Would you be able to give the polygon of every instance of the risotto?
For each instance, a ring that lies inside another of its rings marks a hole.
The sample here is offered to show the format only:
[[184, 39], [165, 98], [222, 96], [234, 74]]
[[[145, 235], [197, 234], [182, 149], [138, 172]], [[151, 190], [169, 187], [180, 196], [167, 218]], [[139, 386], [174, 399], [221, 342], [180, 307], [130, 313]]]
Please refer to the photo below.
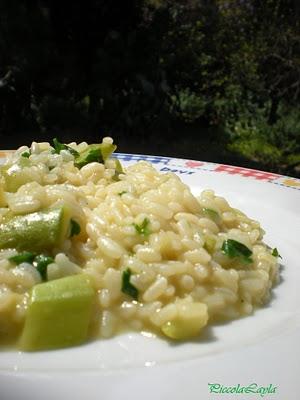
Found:
[[1, 168], [0, 211], [0, 343], [15, 342], [20, 349], [35, 350], [75, 345], [95, 337], [109, 338], [124, 330], [148, 331], [173, 339], [187, 339], [200, 335], [202, 328], [218, 319], [232, 319], [251, 314], [254, 309], [267, 301], [272, 287], [278, 279], [278, 252], [269, 248], [262, 240], [264, 232], [258, 223], [230, 206], [227, 201], [210, 190], [194, 194], [174, 173], [160, 173], [150, 163], [139, 162], [124, 169], [112, 154], [115, 149], [112, 139], [107, 137], [98, 146], [85, 143], [64, 145], [55, 139], [52, 143], [32, 143], [31, 147], [23, 146], [10, 156]]

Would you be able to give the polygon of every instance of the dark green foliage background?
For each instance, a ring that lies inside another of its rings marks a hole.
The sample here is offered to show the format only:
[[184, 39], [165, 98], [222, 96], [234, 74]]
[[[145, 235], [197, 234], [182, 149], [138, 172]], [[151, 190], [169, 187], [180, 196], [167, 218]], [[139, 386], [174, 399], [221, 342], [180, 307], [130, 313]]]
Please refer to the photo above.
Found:
[[28, 1], [2, 0], [0, 4], [0, 124], [1, 148], [13, 148], [33, 140], [48, 140], [55, 136], [66, 142], [74, 140], [98, 141], [102, 135], [112, 135], [122, 151], [161, 154], [246, 165], [298, 176], [300, 169], [300, 32], [299, 28], [300, 10], [297, 0], [201, 0], [137, 0], [119, 1], [89, 0], [74, 2], [35, 0]]

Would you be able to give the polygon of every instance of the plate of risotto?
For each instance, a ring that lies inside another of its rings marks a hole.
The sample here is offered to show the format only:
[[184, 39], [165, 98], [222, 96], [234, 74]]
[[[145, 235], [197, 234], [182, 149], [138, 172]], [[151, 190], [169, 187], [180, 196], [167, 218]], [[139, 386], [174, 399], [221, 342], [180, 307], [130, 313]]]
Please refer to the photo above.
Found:
[[106, 136], [98, 144], [74, 143], [65, 144], [55, 138], [51, 143], [43, 142], [0, 153], [0, 374], [1, 400], [20, 399], [118, 399], [172, 399], [225, 398], [232, 398], [243, 393], [256, 398], [269, 395], [273, 398], [297, 399], [296, 384], [299, 374], [300, 293], [299, 288], [300, 180], [272, 173], [220, 164], [158, 156], [118, 153], [112, 139]]

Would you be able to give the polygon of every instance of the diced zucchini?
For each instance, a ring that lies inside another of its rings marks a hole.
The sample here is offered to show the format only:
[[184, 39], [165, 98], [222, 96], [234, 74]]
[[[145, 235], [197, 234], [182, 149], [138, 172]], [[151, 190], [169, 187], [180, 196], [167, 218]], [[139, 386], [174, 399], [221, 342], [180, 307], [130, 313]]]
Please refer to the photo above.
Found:
[[215, 236], [209, 235], [208, 234], [204, 236], [205, 244], [204, 242], [204, 247], [208, 252], [208, 253], [212, 254], [215, 250], [216, 240], [214, 237]]
[[101, 143], [100, 145], [102, 156], [104, 162], [110, 157], [112, 153], [116, 150], [117, 146], [113, 144], [107, 143]]
[[113, 177], [113, 180], [117, 181], [119, 180], [119, 176], [120, 174], [124, 174], [124, 170], [123, 170], [121, 162], [117, 159], [114, 159], [115, 163], [115, 173]]
[[64, 207], [61, 207], [19, 216], [12, 217], [11, 219], [4, 223], [0, 224], [0, 249], [7, 248], [13, 248], [20, 250], [36, 251], [49, 249], [60, 245], [66, 237], [70, 227], [70, 219], [68, 210]]
[[207, 217], [211, 219], [216, 223], [218, 224], [220, 222], [221, 218], [218, 212], [213, 209], [209, 208], [203, 208], [203, 212], [205, 215]]
[[116, 145], [112, 144], [104, 143], [100, 143], [102, 144], [94, 144], [88, 145], [88, 147], [76, 157], [75, 166], [76, 166], [80, 169], [81, 168], [89, 163], [94, 162], [104, 163], [116, 149]]
[[87, 338], [95, 293], [86, 274], [81, 274], [55, 280], [45, 283], [39, 284], [33, 287], [30, 303], [27, 311], [24, 328], [21, 337], [19, 345], [20, 349], [27, 351], [31, 351], [58, 348], [77, 345], [84, 342]]
[[0, 177], [0, 207], [5, 207], [7, 205], [7, 201], [6, 201], [4, 188], [5, 184], [5, 181], [3, 177]]
[[173, 320], [166, 322], [162, 327], [162, 332], [168, 337], [177, 340], [181, 340], [197, 336], [200, 332], [203, 327], [207, 324], [208, 318], [207, 308], [206, 304], [202, 303], [186, 303], [182, 302], [178, 308], [178, 316]]
[[32, 175], [30, 169], [25, 167], [31, 162], [26, 158], [22, 158], [22, 165], [18, 164], [15, 164], [11, 166], [7, 166], [5, 165], [1, 167], [1, 173], [4, 179], [5, 185], [5, 190], [9, 192], [15, 192], [23, 185], [33, 180]]

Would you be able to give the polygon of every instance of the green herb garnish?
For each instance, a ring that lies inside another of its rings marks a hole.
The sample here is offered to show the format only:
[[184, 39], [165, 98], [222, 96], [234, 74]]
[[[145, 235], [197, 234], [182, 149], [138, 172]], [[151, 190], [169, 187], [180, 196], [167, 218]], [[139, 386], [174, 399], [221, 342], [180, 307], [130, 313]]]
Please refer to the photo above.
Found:
[[277, 248], [274, 248], [271, 254], [272, 254], [272, 256], [279, 258], [283, 259], [282, 258], [281, 255], [279, 253]]
[[69, 146], [66, 145], [60, 142], [59, 141], [57, 138], [54, 138], [53, 141], [53, 146], [54, 148], [53, 153], [60, 154], [60, 153], [62, 150], [66, 150], [70, 152], [74, 157], [78, 157], [79, 155], [79, 153], [74, 149]]
[[130, 296], [135, 300], [138, 300], [138, 290], [135, 286], [131, 284], [130, 279], [132, 273], [129, 267], [124, 272], [123, 270], [122, 279], [122, 289], [121, 287], [122, 292]]
[[47, 277], [47, 267], [49, 264], [54, 262], [54, 260], [52, 257], [44, 255], [43, 256], [42, 254], [35, 257], [33, 264], [39, 272], [44, 281]]
[[59, 154], [62, 150], [66, 149], [66, 145], [61, 143], [62, 142], [59, 142], [57, 138], [54, 138], [53, 141], [53, 146], [54, 148], [53, 153]]
[[70, 222], [71, 226], [70, 237], [72, 237], [79, 234], [81, 232], [81, 228], [80, 226], [75, 220], [71, 219]]
[[118, 193], [119, 196], [123, 196], [122, 195], [127, 193], [127, 191], [122, 191]]
[[54, 262], [54, 259], [52, 257], [41, 254], [42, 255], [36, 255], [35, 253], [29, 252], [23, 252], [11, 257], [8, 259], [18, 265], [24, 262], [26, 262], [34, 266], [39, 272], [44, 281], [45, 279], [46, 281], [47, 265]]
[[79, 153], [74, 149], [69, 146], [66, 146], [68, 151], [72, 154], [75, 158], [79, 156]]
[[252, 257], [251, 259], [252, 252], [248, 247], [241, 243], [235, 240], [231, 239], [228, 239], [224, 241], [221, 249], [225, 255], [226, 255], [230, 258], [238, 258], [246, 264], [249, 264], [253, 262]]
[[133, 223], [135, 224], [133, 224], [138, 234], [145, 236], [149, 236], [151, 232], [149, 228], [150, 220], [147, 218], [146, 217], [140, 225]]
[[31, 154], [30, 151], [28, 152], [24, 152], [20, 155], [22, 156], [20, 157], [29, 158]]
[[13, 262], [17, 265], [22, 264], [20, 263], [26, 262], [31, 264], [36, 256], [37, 255], [31, 252], [23, 252], [15, 256], [9, 257], [8, 260]]

